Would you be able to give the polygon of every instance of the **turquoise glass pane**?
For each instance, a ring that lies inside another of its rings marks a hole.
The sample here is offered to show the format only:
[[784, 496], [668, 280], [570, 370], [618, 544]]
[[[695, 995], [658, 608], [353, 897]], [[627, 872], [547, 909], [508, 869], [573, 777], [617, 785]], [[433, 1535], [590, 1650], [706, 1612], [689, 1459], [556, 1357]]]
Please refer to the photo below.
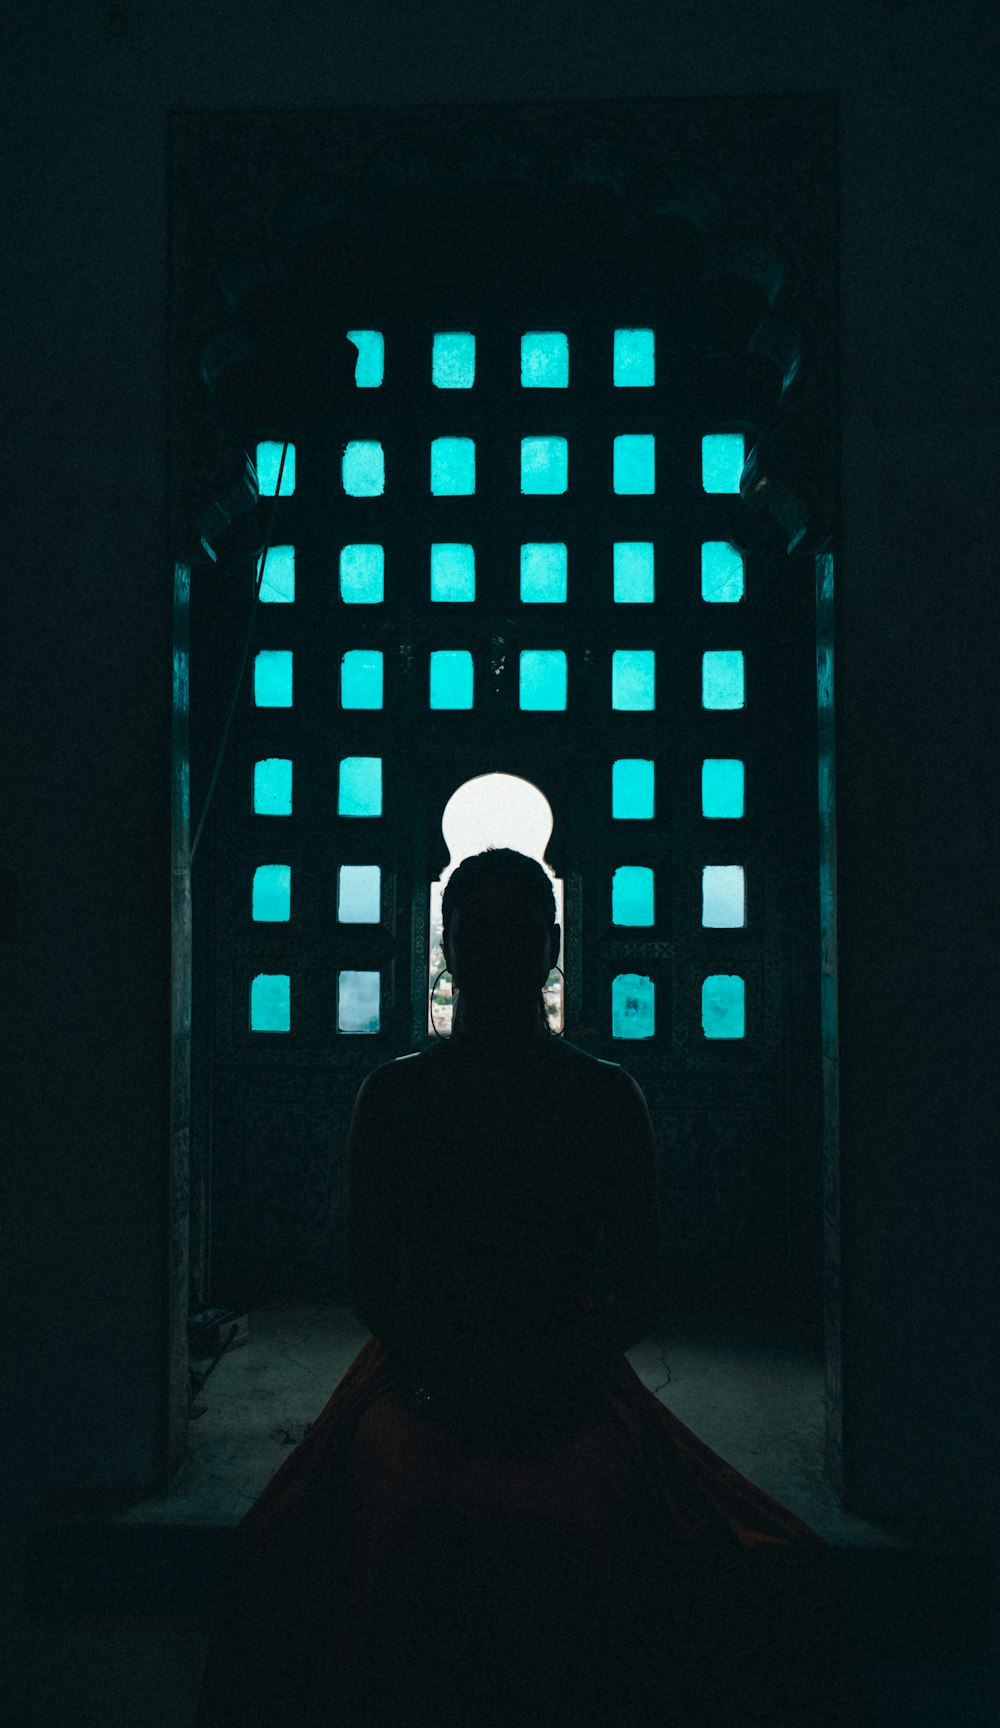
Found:
[[431, 441], [431, 493], [438, 496], [472, 495], [475, 491], [475, 445], [472, 439], [461, 437], [440, 437]]
[[631, 711], [649, 711], [655, 708], [655, 652], [650, 650], [616, 650], [612, 656], [612, 706], [614, 710]]
[[651, 387], [655, 381], [654, 334], [653, 329], [637, 328], [621, 328], [614, 331], [614, 356], [613, 377], [614, 385], [620, 387]]
[[255, 814], [285, 816], [292, 814], [292, 760], [280, 758], [266, 758], [254, 762], [253, 791], [253, 808]]
[[257, 707], [290, 707], [292, 703], [292, 651], [262, 650], [256, 655], [254, 665], [254, 702]]
[[702, 484], [705, 492], [738, 494], [740, 477], [745, 459], [745, 440], [742, 432], [705, 435], [702, 440]]
[[382, 385], [384, 376], [384, 337], [381, 332], [369, 330], [352, 330], [347, 332], [347, 337], [357, 348], [358, 356], [355, 368], [355, 385], [359, 388], [375, 388]]
[[654, 550], [652, 542], [619, 542], [614, 544], [613, 553], [614, 585], [614, 601], [620, 603], [651, 603], [654, 599]]
[[710, 865], [704, 867], [702, 875], [702, 926], [713, 928], [737, 928], [745, 925], [745, 883], [743, 866], [737, 865]]
[[252, 978], [250, 997], [250, 1030], [256, 1032], [275, 1033], [288, 1032], [290, 1028], [290, 976], [283, 974], [262, 974]]
[[655, 789], [654, 764], [651, 759], [618, 759], [612, 765], [612, 815], [615, 820], [648, 820], [653, 818]]
[[384, 550], [381, 544], [348, 544], [341, 549], [339, 564], [340, 593], [344, 603], [365, 604], [382, 603], [384, 596]]
[[524, 387], [563, 388], [568, 387], [569, 357], [567, 334], [560, 332], [527, 332], [521, 337], [521, 382]]
[[338, 973], [337, 990], [337, 1027], [340, 1032], [366, 1034], [377, 1033], [380, 1025], [380, 976], [377, 971], [357, 970], [345, 970]]
[[715, 603], [730, 603], [740, 601], [744, 594], [744, 564], [743, 557], [739, 550], [728, 542], [710, 541], [703, 544], [701, 550], [701, 594], [704, 601]]
[[260, 865], [254, 870], [252, 893], [252, 916], [255, 921], [288, 921], [290, 917], [290, 902], [291, 868], [287, 865]]
[[615, 925], [630, 926], [652, 926], [654, 922], [654, 874], [652, 868], [636, 866], [622, 866], [614, 871], [612, 881], [612, 921]]
[[381, 871], [378, 865], [344, 865], [339, 868], [337, 913], [338, 921], [346, 923], [379, 923], [380, 913]]
[[702, 671], [702, 707], [711, 710], [728, 710], [739, 709], [745, 705], [744, 657], [742, 651], [736, 650], [707, 651], [703, 654]]
[[372, 440], [354, 440], [346, 445], [342, 461], [342, 480], [345, 493], [351, 496], [362, 497], [383, 495], [385, 488], [385, 467], [383, 446], [380, 442]]
[[566, 493], [568, 481], [568, 446], [566, 438], [555, 436], [537, 436], [521, 439], [521, 493], [529, 495]]
[[707, 818], [730, 819], [742, 818], [744, 814], [744, 762], [739, 759], [704, 759], [702, 766], [702, 815]]
[[473, 387], [475, 372], [475, 336], [466, 332], [440, 332], [434, 334], [432, 356], [432, 381], [436, 387], [446, 389], [465, 389]]
[[344, 654], [341, 663], [341, 706], [346, 709], [381, 709], [383, 702], [383, 654], [379, 651], [363, 649], [349, 651]]
[[519, 705], [522, 710], [547, 711], [564, 710], [566, 706], [567, 678], [567, 659], [564, 651], [524, 650], [520, 655]]
[[473, 661], [471, 652], [464, 651], [432, 651], [430, 657], [430, 708], [435, 709], [471, 709], [473, 705]]
[[259, 598], [262, 603], [290, 603], [294, 601], [294, 547], [290, 545], [281, 545], [268, 548], [259, 590]]
[[341, 760], [339, 767], [338, 815], [352, 817], [379, 817], [382, 812], [382, 759], [378, 757], [349, 757]]
[[707, 975], [702, 985], [702, 1028], [706, 1038], [742, 1038], [745, 1034], [745, 986], [741, 975]]
[[520, 549], [520, 595], [522, 602], [565, 603], [567, 596], [567, 546], [563, 543], [524, 543]]
[[613, 487], [615, 494], [652, 494], [655, 489], [655, 440], [653, 435], [644, 434], [616, 435], [614, 442]]
[[652, 1037], [655, 1031], [655, 996], [653, 980], [648, 976], [628, 973], [618, 975], [612, 979], [612, 1037], [618, 1039], [644, 1039]]
[[[266, 440], [256, 445], [256, 466], [259, 496], [275, 496], [283, 446], [283, 441]], [[292, 495], [295, 488], [295, 445], [289, 442], [281, 477], [281, 497]]]
[[475, 562], [474, 549], [471, 544], [455, 543], [436, 543], [431, 545], [431, 601], [454, 602], [472, 602], [475, 598]]

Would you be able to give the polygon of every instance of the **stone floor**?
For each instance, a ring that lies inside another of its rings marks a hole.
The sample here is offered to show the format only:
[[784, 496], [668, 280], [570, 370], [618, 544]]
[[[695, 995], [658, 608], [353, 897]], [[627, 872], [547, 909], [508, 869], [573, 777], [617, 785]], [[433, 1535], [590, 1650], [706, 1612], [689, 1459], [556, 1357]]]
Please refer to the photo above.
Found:
[[[834, 1543], [893, 1544], [894, 1534], [843, 1512], [823, 1475], [823, 1372], [821, 1363], [773, 1331], [746, 1323], [677, 1314], [628, 1354], [642, 1381], [712, 1448]], [[286, 1304], [252, 1312], [248, 1344], [221, 1357], [199, 1398], [206, 1412], [190, 1425], [191, 1452], [166, 1495], [123, 1514], [127, 1518], [235, 1522], [252, 1503], [289, 1449], [302, 1436], [369, 1335], [346, 1306]]]

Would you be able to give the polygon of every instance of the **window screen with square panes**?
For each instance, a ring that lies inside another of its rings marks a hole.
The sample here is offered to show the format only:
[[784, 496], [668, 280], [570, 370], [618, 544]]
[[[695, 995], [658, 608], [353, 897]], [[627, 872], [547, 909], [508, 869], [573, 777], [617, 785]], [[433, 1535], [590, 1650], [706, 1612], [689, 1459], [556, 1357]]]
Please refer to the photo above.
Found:
[[[449, 1032], [452, 1006], [440, 943], [440, 895], [449, 870], [467, 851], [507, 844], [540, 857], [553, 878], [564, 931], [560, 968], [545, 991], [552, 1030], [635, 1074], [646, 1091], [670, 1167], [671, 1255], [678, 1291], [768, 1290], [795, 1225], [798, 1131], [817, 1059], [811, 950], [812, 790], [815, 778], [811, 592], [791, 573], [780, 528], [740, 499], [740, 479], [755, 430], [740, 418], [739, 382], [697, 320], [697, 285], [670, 288], [611, 269], [599, 226], [576, 235], [572, 272], [552, 244], [543, 269], [515, 270], [511, 246], [475, 230], [489, 257], [464, 273], [427, 255], [404, 282], [391, 258], [329, 296], [324, 338], [343, 358], [323, 411], [273, 422], [250, 452], [274, 520], [229, 772], [230, 800], [216, 817], [216, 1249], [221, 1288], [234, 1293], [279, 1251], [291, 1184], [337, 1160], [358, 1083], [373, 1066]], [[337, 1290], [342, 1239], [326, 1263], [322, 1226], [300, 1224], [287, 1224], [296, 1290]], [[246, 1201], [251, 1167], [263, 1212]]]

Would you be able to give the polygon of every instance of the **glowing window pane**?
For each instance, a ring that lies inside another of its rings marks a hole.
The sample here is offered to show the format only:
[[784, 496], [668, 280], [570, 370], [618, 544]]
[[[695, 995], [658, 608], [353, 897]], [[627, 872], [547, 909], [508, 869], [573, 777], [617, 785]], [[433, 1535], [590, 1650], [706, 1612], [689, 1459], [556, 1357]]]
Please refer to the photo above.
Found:
[[612, 815], [614, 819], [627, 820], [648, 820], [654, 817], [654, 762], [650, 759], [618, 759], [612, 765]]
[[719, 928], [732, 928], [743, 927], [745, 923], [745, 883], [743, 867], [738, 865], [711, 865], [704, 867], [702, 875], [702, 923], [704, 927]]
[[655, 708], [655, 652], [650, 650], [616, 650], [612, 656], [612, 706], [614, 710], [647, 711]]
[[614, 442], [613, 489], [616, 494], [652, 494], [655, 489], [655, 440], [653, 435], [633, 435], [616, 435]]
[[567, 597], [567, 546], [563, 543], [524, 543], [520, 549], [520, 595], [522, 602], [564, 603]]
[[739, 709], [745, 705], [744, 657], [742, 651], [736, 650], [705, 651], [702, 664], [702, 707], [711, 710], [728, 710]]
[[740, 477], [745, 459], [745, 442], [743, 433], [708, 434], [702, 438], [702, 484], [705, 492], [738, 494]]
[[615, 870], [612, 879], [612, 921], [615, 925], [630, 926], [652, 926], [654, 922], [654, 874], [652, 868], [635, 866], [622, 866]]
[[254, 702], [257, 707], [290, 707], [292, 703], [292, 651], [263, 650], [256, 655], [254, 666]]
[[740, 975], [707, 975], [702, 985], [702, 1028], [706, 1038], [742, 1038], [745, 1034], [745, 997], [744, 980]]
[[618, 1039], [645, 1039], [653, 1036], [655, 1029], [655, 997], [653, 980], [647, 976], [635, 974], [619, 974], [612, 981], [612, 1037]]
[[614, 601], [620, 603], [651, 603], [654, 599], [654, 550], [652, 542], [619, 542], [614, 544], [613, 553], [614, 585]]
[[294, 547], [290, 545], [269, 546], [259, 590], [260, 603], [290, 603], [294, 601]]
[[567, 678], [567, 660], [565, 651], [525, 650], [520, 653], [520, 674], [519, 705], [522, 710], [564, 710], [566, 706]]
[[252, 916], [255, 921], [288, 921], [290, 917], [290, 900], [291, 870], [289, 865], [259, 865], [254, 872], [252, 890]]
[[345, 865], [340, 867], [338, 875], [338, 891], [337, 914], [338, 921], [346, 923], [378, 923], [380, 918], [381, 871], [378, 865]]
[[383, 446], [380, 442], [372, 440], [355, 440], [347, 443], [342, 460], [342, 478], [344, 491], [349, 495], [358, 497], [377, 496], [383, 494], [385, 489], [385, 467]]
[[349, 757], [341, 760], [339, 767], [338, 815], [354, 817], [379, 817], [382, 812], [382, 759], [378, 757]]
[[471, 709], [473, 705], [473, 661], [471, 652], [463, 651], [432, 651], [430, 657], [430, 708], [435, 709]]
[[[256, 466], [259, 496], [274, 496], [276, 491], [284, 441], [267, 440], [256, 444]], [[295, 491], [295, 445], [289, 442], [281, 477], [281, 497], [288, 496]]]
[[568, 444], [565, 438], [557, 436], [537, 436], [521, 439], [521, 493], [530, 495], [566, 493], [568, 481]]
[[344, 546], [340, 551], [339, 574], [341, 599], [347, 604], [365, 604], [382, 603], [384, 596], [384, 550], [381, 544], [358, 543]]
[[436, 543], [431, 545], [431, 601], [456, 602], [472, 602], [475, 598], [475, 562], [474, 549], [471, 544], [453, 543]]
[[290, 1028], [290, 976], [283, 974], [266, 974], [262, 973], [252, 978], [250, 996], [250, 1029], [255, 1032], [274, 1033], [288, 1032]]
[[614, 385], [620, 387], [650, 387], [655, 383], [654, 333], [652, 329], [636, 328], [621, 328], [614, 331], [614, 354], [613, 377]]
[[740, 601], [744, 594], [744, 564], [743, 557], [739, 550], [728, 542], [713, 541], [704, 543], [701, 549], [701, 594], [704, 601], [714, 603], [730, 603]]
[[348, 651], [343, 655], [341, 663], [341, 706], [346, 709], [381, 709], [383, 701], [383, 654], [379, 651], [363, 649]]
[[472, 495], [475, 491], [475, 445], [473, 440], [465, 437], [440, 437], [433, 440], [431, 446], [431, 490], [433, 495]]
[[436, 387], [446, 389], [464, 389], [473, 387], [475, 371], [475, 336], [466, 332], [440, 332], [434, 334], [432, 356], [432, 381]]
[[521, 337], [521, 384], [525, 387], [564, 388], [568, 386], [569, 357], [567, 334], [560, 332], [527, 332]]
[[359, 388], [375, 388], [382, 385], [384, 376], [384, 337], [381, 332], [369, 330], [352, 330], [347, 332], [347, 338], [357, 347], [358, 357], [355, 368], [355, 385]]
[[292, 814], [292, 760], [280, 758], [266, 758], [254, 762], [253, 791], [253, 808], [255, 814], [285, 816]]
[[377, 971], [357, 970], [345, 970], [338, 973], [337, 990], [337, 1025], [339, 1032], [369, 1034], [378, 1033], [380, 1022], [380, 975]]
[[702, 815], [707, 818], [720, 819], [735, 819], [744, 816], [744, 762], [739, 759], [704, 759], [702, 766]]

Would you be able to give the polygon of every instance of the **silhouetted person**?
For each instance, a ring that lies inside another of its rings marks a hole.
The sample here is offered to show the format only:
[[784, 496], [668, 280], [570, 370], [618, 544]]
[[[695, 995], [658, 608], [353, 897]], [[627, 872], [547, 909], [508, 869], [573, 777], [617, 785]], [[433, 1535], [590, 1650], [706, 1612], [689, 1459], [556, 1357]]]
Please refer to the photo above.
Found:
[[353, 1728], [751, 1728], [857, 1728], [868, 1721], [818, 1536], [709, 1450], [645, 1388], [623, 1354], [655, 1325], [663, 1280], [653, 1132], [642, 1091], [618, 1065], [595, 1059], [550, 1033], [541, 991], [560, 951], [551, 881], [537, 862], [501, 849], [466, 859], [449, 879], [443, 899], [444, 949], [457, 997], [451, 1038], [375, 1069], [359, 1090], [348, 1143], [348, 1223], [351, 1305], [372, 1334], [304, 1440], [284, 1463], [239, 1528], [204, 1681], [198, 1728], [344, 1725]]

